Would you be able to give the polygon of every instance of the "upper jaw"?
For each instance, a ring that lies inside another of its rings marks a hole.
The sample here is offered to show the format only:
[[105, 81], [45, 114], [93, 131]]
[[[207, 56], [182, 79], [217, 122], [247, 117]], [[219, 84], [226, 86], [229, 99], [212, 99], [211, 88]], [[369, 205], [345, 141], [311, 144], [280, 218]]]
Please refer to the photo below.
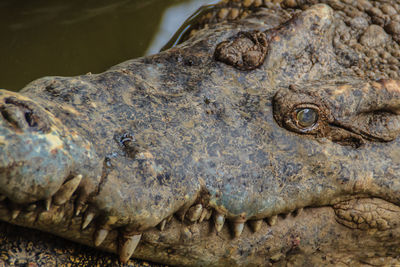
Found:
[[[25, 204], [47, 199], [51, 199], [67, 180], [80, 174], [86, 176], [87, 172], [83, 167], [97, 158], [88, 150], [91, 144], [72, 131], [52, 114], [35, 101], [21, 94], [0, 90], [0, 144], [1, 148], [0, 155], [0, 193], [15, 203]], [[86, 189], [94, 186], [85, 185]]]

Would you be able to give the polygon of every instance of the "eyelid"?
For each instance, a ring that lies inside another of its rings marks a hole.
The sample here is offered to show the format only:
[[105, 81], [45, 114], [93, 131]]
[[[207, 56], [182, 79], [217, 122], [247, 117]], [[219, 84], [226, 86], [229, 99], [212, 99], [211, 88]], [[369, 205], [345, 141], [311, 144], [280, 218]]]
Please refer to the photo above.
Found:
[[318, 111], [319, 114], [320, 110], [320, 107], [317, 105], [313, 103], [300, 103], [302, 104], [298, 104], [293, 107], [292, 110], [293, 111], [300, 109], [308, 108], [313, 109]]

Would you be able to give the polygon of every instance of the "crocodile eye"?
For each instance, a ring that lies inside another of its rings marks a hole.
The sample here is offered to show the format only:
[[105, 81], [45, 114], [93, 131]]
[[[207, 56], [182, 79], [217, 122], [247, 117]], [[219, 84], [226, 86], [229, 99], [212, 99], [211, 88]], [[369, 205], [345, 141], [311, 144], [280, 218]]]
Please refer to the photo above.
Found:
[[318, 120], [318, 113], [315, 109], [309, 108], [302, 108], [296, 110], [296, 119], [299, 126], [303, 128], [308, 128], [314, 126], [315, 124]]

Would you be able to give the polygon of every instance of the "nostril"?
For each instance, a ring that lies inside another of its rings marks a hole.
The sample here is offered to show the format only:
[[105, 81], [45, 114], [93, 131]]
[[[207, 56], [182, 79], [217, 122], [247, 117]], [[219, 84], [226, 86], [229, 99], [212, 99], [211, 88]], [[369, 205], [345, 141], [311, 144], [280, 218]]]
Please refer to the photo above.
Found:
[[30, 128], [34, 131], [38, 131], [44, 133], [50, 132], [50, 124], [49, 119], [45, 112], [36, 104], [30, 101], [21, 100], [15, 97], [9, 97], [5, 99], [5, 100], [3, 105], [0, 105], [0, 113], [4, 119], [10, 123], [14, 128], [24, 130]]
[[0, 112], [4, 119], [9, 122], [12, 123], [12, 121], [11, 117], [10, 117], [8, 112], [2, 107], [1, 106], [1, 110]]
[[23, 113], [19, 108], [12, 105], [7, 104], [2, 107], [1, 108], [1, 114], [6, 121], [10, 123], [13, 127], [18, 129], [22, 129], [26, 128], [26, 124]]
[[29, 126], [32, 127], [36, 127], [38, 126], [38, 122], [35, 120], [37, 119], [36, 116], [34, 116], [33, 112], [26, 112], [25, 115], [25, 119]]

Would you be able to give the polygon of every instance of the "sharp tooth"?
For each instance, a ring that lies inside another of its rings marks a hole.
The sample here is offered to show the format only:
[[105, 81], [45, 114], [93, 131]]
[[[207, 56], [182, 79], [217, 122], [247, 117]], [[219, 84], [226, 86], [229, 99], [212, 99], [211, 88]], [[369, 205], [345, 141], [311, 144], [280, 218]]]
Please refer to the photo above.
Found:
[[244, 228], [244, 222], [235, 222], [233, 223], [233, 227], [234, 237], [236, 238], [240, 237], [241, 234]]
[[51, 197], [45, 200], [45, 207], [46, 211], [49, 211], [51, 207], [52, 202], [52, 198]]
[[165, 229], [166, 221], [168, 219], [164, 219], [159, 225], [159, 230], [162, 231]]
[[272, 216], [268, 218], [267, 219], [268, 224], [271, 226], [275, 225], [277, 221], [277, 215], [273, 215], [275, 216]]
[[261, 220], [255, 220], [249, 221], [249, 223], [253, 231], [254, 232], [258, 232], [260, 229], [262, 225], [263, 220], [259, 219]]
[[81, 192], [79, 195], [79, 196], [76, 201], [75, 216], [79, 216], [79, 215], [82, 211], [85, 206], [88, 196], [89, 195], [85, 192]]
[[82, 230], [86, 229], [86, 228], [91, 222], [95, 216], [95, 213], [93, 212], [89, 212], [85, 213], [82, 225]]
[[123, 244], [120, 247], [119, 253], [119, 257], [121, 262], [124, 263], [128, 262], [128, 261], [134, 252], [138, 245], [142, 235], [140, 234], [138, 235], [134, 235], [128, 237], [125, 235], [121, 243]]
[[78, 175], [61, 186], [61, 187], [54, 196], [54, 203], [57, 205], [61, 205], [67, 202], [75, 191], [79, 185], [82, 179], [82, 175]]
[[99, 229], [95, 234], [94, 241], [94, 245], [97, 247], [101, 245], [106, 238], [109, 232], [109, 230], [105, 229]]
[[79, 215], [81, 212], [83, 208], [83, 205], [80, 203], [79, 202], [76, 206], [75, 212], [75, 216], [79, 216]]
[[14, 220], [18, 217], [21, 211], [21, 209], [19, 208], [13, 208], [13, 210], [11, 212], [11, 219]]
[[207, 216], [208, 210], [207, 209], [203, 209], [199, 219], [199, 223], [203, 222], [206, 216]]
[[215, 227], [218, 233], [219, 232], [222, 230], [225, 220], [225, 219], [224, 215], [221, 214], [217, 212], [216, 213], [214, 216], [214, 219]]
[[6, 198], [6, 196], [2, 195], [0, 195], [0, 201], [4, 201]]
[[197, 204], [189, 209], [186, 215], [186, 216], [191, 222], [195, 222], [200, 218], [203, 209], [202, 204]]

